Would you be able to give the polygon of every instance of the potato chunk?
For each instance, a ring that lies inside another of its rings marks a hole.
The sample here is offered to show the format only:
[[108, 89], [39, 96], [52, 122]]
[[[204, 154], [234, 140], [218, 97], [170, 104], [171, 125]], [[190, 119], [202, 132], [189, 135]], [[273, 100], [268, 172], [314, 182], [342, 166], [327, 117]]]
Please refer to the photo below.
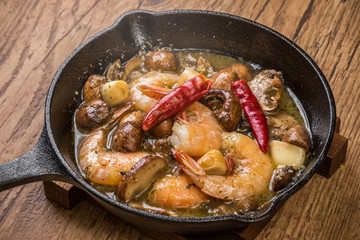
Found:
[[270, 148], [271, 156], [273, 160], [273, 162], [276, 167], [280, 165], [291, 165], [295, 167], [295, 168], [299, 168], [303, 166], [305, 161], [306, 154], [304, 149], [300, 147], [291, 144], [289, 143], [274, 140], [270, 142]]
[[108, 82], [102, 86], [102, 90], [101, 92], [103, 100], [112, 107], [117, 105], [121, 103], [126, 100], [129, 96], [129, 87], [127, 83], [124, 81], [120, 80], [118, 81], [114, 81]]
[[227, 171], [227, 166], [226, 161], [221, 152], [217, 150], [211, 150], [208, 152], [199, 159], [197, 163], [204, 169], [207, 174], [212, 175], [225, 175]]

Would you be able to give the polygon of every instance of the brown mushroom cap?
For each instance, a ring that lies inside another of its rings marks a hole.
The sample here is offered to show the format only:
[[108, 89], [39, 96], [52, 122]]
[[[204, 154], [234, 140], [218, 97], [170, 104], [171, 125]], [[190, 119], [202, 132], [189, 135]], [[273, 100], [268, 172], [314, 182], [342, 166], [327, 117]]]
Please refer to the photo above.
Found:
[[237, 80], [237, 78], [236, 73], [228, 69], [225, 69], [218, 72], [213, 76], [211, 78], [212, 84], [211, 88], [214, 89], [223, 89], [229, 91], [231, 91], [231, 83]]
[[275, 139], [280, 140], [288, 129], [297, 125], [299, 125], [299, 122], [293, 117], [289, 115], [284, 113], [280, 113], [280, 114], [271, 115], [271, 116], [268, 123], [269, 127], [270, 136]]
[[270, 186], [269, 186], [271, 191], [278, 191], [285, 188], [290, 183], [292, 179], [296, 174], [297, 170], [293, 167], [295, 166], [283, 166], [285, 165], [277, 167], [274, 171], [270, 182]]
[[119, 125], [113, 136], [112, 143], [112, 147], [114, 151], [125, 152], [135, 152], [140, 151], [141, 147], [142, 139], [142, 134], [141, 123], [137, 122], [127, 122], [123, 124], [119, 124]]
[[296, 125], [296, 126], [289, 128], [285, 133], [282, 139], [283, 142], [287, 142], [294, 145], [304, 148], [306, 152], [309, 152], [311, 144], [310, 141], [310, 137], [308, 132], [304, 127], [300, 125]]
[[172, 71], [176, 71], [178, 68], [177, 60], [174, 54], [171, 52], [163, 50], [159, 50], [151, 52], [150, 52], [146, 55], [145, 59], [144, 66], [147, 70], [153, 70]]
[[101, 99], [101, 86], [107, 82], [107, 80], [104, 76], [98, 75], [91, 75], [87, 80], [85, 83], [83, 93], [84, 101], [88, 102], [97, 99]]
[[110, 107], [103, 101], [99, 99], [95, 99], [82, 105], [78, 110], [76, 114], [76, 118], [75, 119], [78, 126], [87, 130], [89, 130], [98, 125], [105, 122], [109, 118], [110, 114]]
[[167, 118], [169, 119], [164, 120], [159, 123], [154, 127], [150, 129], [149, 130], [150, 133], [156, 137], [167, 137], [171, 135], [172, 134], [173, 120], [172, 118]]
[[229, 70], [236, 73], [237, 77], [237, 79], [239, 79], [243, 80], [247, 82], [251, 80], [251, 76], [252, 74], [250, 68], [243, 64], [239, 63], [235, 63], [229, 66]]

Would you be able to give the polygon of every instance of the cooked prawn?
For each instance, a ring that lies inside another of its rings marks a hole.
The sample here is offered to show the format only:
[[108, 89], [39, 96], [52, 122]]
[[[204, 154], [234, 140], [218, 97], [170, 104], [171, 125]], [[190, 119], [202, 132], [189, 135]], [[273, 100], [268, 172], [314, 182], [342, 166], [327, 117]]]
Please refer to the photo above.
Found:
[[137, 87], [144, 85], [155, 87], [167, 88], [171, 89], [178, 81], [178, 75], [169, 73], [149, 72], [148, 73], [130, 82], [130, 98], [134, 108], [143, 112], [147, 113], [159, 100], [147, 96], [142, 93]]
[[[174, 124], [173, 129], [172, 127], [173, 133], [169, 138], [170, 142], [172, 146], [183, 151], [191, 156], [195, 157], [199, 157], [203, 155], [210, 150], [215, 149], [220, 151], [222, 138], [221, 135], [223, 131], [221, 127], [215, 117], [213, 113], [210, 109], [198, 102], [196, 102], [185, 109], [189, 116], [187, 120], [181, 119], [177, 120]], [[195, 113], [195, 117], [190, 116]]]
[[230, 133], [223, 133], [222, 138], [223, 142], [222, 149], [229, 153], [233, 158], [237, 159], [235, 163], [235, 168], [231, 176], [207, 175], [205, 172], [190, 156], [179, 150], [175, 150], [174, 154], [180, 166], [184, 172], [194, 183], [202, 191], [210, 196], [225, 200], [238, 200], [255, 195], [261, 194], [263, 192], [267, 189], [274, 169], [271, 158], [260, 150], [255, 141], [243, 134], [234, 132]]
[[110, 151], [105, 147], [106, 143], [106, 135], [103, 129], [99, 129], [88, 136], [85, 139], [81, 144], [79, 150], [79, 157], [78, 159], [80, 168], [92, 182], [112, 186], [117, 186], [122, 178], [122, 173], [129, 171], [133, 165], [139, 161], [142, 158], [148, 155], [147, 153], [143, 152], [123, 153]]
[[199, 206], [203, 202], [209, 200], [209, 197], [198, 189], [187, 176], [183, 175], [176, 176], [168, 175], [156, 182], [153, 187], [149, 192], [148, 196], [148, 200], [153, 204], [160, 207], [164, 207], [168, 209], [190, 208]]

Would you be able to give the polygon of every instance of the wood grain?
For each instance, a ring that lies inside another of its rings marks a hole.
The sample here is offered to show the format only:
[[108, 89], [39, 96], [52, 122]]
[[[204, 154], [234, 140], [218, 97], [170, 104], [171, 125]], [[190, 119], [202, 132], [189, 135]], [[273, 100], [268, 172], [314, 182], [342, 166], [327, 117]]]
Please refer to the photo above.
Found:
[[[254, 20], [272, 28], [293, 40], [315, 60], [327, 78], [332, 88], [337, 107], [337, 114], [342, 120], [341, 134], [349, 139], [347, 161], [332, 178], [328, 179], [315, 175], [307, 185], [289, 199], [258, 236], [257, 239], [360, 239], [359, 225], [360, 217], [359, 205], [360, 193], [359, 147], [360, 83], [357, 78], [360, 72], [360, 52], [359, 48], [360, 36], [360, 1], [352, 0], [315, 1], [311, 0], [298, 1], [292, 0], [250, 0], [196, 1], [168, 0], [79, 1], [3, 0], [0, 4], [0, 27], [2, 34], [0, 41], [0, 107], [1, 111], [0, 126], [0, 163], [6, 162], [26, 152], [34, 145], [42, 129], [45, 97], [52, 78], [58, 68], [68, 55], [82, 42], [97, 32], [111, 25], [119, 16], [127, 11], [135, 9], [155, 10], [192, 9], [212, 10], [233, 14]], [[41, 183], [33, 183], [8, 190], [0, 193], [0, 239], [155, 239], [143, 231], [122, 222], [107, 212], [85, 201], [76, 206], [72, 211], [68, 211], [45, 199]], [[236, 235], [227, 238], [236, 239]]]

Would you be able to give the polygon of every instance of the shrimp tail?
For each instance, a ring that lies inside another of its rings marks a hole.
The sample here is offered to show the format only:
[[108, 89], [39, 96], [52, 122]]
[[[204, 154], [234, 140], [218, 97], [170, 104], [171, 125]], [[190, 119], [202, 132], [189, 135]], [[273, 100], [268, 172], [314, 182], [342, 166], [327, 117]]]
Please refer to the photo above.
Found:
[[146, 96], [147, 96], [154, 99], [159, 100], [165, 96], [172, 91], [172, 89], [160, 87], [147, 85], [138, 85], [136, 88]]
[[171, 150], [173, 155], [176, 159], [181, 169], [194, 183], [197, 186], [201, 189], [204, 185], [203, 177], [206, 176], [206, 173], [200, 165], [192, 158], [187, 154], [181, 150], [175, 149], [174, 148]]

